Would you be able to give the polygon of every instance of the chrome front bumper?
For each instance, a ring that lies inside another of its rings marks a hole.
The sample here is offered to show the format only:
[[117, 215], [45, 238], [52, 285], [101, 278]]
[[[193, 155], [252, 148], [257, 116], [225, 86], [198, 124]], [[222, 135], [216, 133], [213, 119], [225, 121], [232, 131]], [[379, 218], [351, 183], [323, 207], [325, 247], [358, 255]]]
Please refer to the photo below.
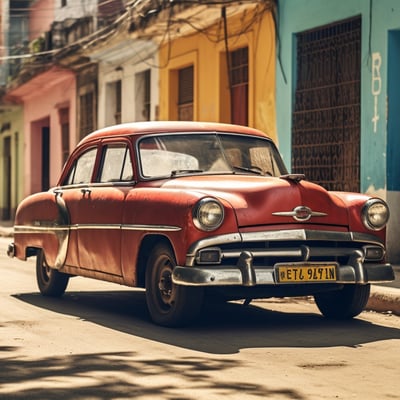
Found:
[[7, 251], [7, 255], [11, 258], [15, 257], [15, 245], [14, 243], [10, 243], [8, 246]]
[[[237, 265], [232, 267], [222, 266], [211, 266], [206, 268], [176, 266], [173, 272], [172, 279], [175, 284], [187, 286], [232, 286], [236, 285], [250, 287], [258, 285], [276, 285], [280, 284], [277, 278], [277, 265], [272, 268], [253, 267], [251, 254], [244, 252], [240, 257]], [[365, 264], [357, 263], [353, 265], [339, 265], [337, 272], [337, 280], [332, 283], [345, 284], [362, 284], [384, 282], [389, 282], [394, 280], [394, 272], [390, 264]]]
[[[289, 231], [257, 232], [246, 234], [237, 233], [209, 238], [194, 244], [189, 250], [185, 266], [176, 266], [173, 272], [172, 279], [175, 284], [190, 286], [237, 286], [252, 287], [258, 285], [287, 285], [279, 282], [277, 273], [280, 262], [261, 266], [254, 260], [264, 256], [267, 261], [271, 257], [293, 257], [293, 261], [298, 265], [326, 264], [324, 257], [331, 256], [333, 261], [336, 255], [346, 259], [345, 263], [337, 264], [336, 275], [336, 280], [328, 283], [347, 284], [363, 284], [383, 282], [388, 282], [394, 280], [394, 271], [390, 264], [371, 259], [366, 260], [367, 249], [381, 249], [384, 255], [383, 245], [375, 236], [348, 232], [328, 232], [299, 230]], [[224, 244], [230, 245], [229, 249], [222, 250], [222, 259], [229, 261], [223, 264], [205, 264], [199, 265], [198, 258], [201, 251], [208, 248], [219, 247], [223, 248]], [[273, 242], [278, 243], [278, 247], [250, 250], [243, 250], [247, 245], [261, 242], [269, 243]], [[279, 243], [290, 243], [294, 244], [284, 249], [279, 247]], [[236, 247], [242, 247], [242, 251], [232, 250], [232, 243]], [[234, 262], [230, 265], [229, 260]], [[320, 281], [316, 283], [327, 283]]]

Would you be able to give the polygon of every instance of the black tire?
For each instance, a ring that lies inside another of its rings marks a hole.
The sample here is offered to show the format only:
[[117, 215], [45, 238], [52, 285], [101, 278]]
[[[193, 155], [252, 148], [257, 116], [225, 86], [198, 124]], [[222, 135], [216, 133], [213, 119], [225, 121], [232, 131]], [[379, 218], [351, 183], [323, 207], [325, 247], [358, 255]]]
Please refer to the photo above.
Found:
[[146, 289], [146, 301], [149, 312], [153, 322], [159, 325], [169, 327], [176, 327], [188, 325], [199, 315], [203, 300], [204, 292], [203, 288], [197, 287], [190, 287], [179, 285], [175, 285], [172, 281], [172, 272], [176, 264], [175, 258], [171, 249], [168, 245], [160, 243], [153, 248], [148, 260], [146, 270], [146, 281], [145, 285]]
[[67, 287], [69, 280], [69, 275], [62, 273], [57, 270], [50, 268], [46, 263], [43, 251], [40, 250], [37, 255], [36, 260], [36, 275], [38, 287], [42, 295], [47, 296], [55, 297], [59, 297], [63, 295]]
[[321, 293], [314, 295], [315, 302], [320, 311], [325, 317], [335, 319], [350, 319], [360, 314], [364, 309], [368, 301], [370, 293], [370, 285], [356, 285], [350, 284], [348, 285], [344, 285], [343, 289], [336, 291]]

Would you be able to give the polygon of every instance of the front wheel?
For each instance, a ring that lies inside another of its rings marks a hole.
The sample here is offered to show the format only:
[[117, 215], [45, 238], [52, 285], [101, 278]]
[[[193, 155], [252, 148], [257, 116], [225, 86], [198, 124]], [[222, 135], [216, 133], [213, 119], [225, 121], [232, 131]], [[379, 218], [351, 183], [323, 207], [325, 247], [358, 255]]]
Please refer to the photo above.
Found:
[[170, 327], [174, 327], [186, 325], [192, 322], [199, 315], [203, 300], [204, 288], [177, 285], [172, 282], [172, 273], [176, 263], [175, 258], [171, 249], [167, 244], [158, 244], [152, 250], [147, 263], [146, 274], [146, 300], [148, 309], [153, 322], [160, 325]]
[[368, 301], [370, 293], [370, 285], [354, 285], [350, 284], [344, 286], [341, 290], [322, 293], [317, 293], [314, 297], [317, 306], [321, 312], [326, 317], [336, 319], [350, 319], [360, 314], [364, 309]]
[[67, 287], [69, 280], [69, 275], [62, 273], [57, 270], [50, 268], [46, 263], [43, 251], [41, 250], [37, 253], [36, 264], [36, 273], [37, 283], [40, 291], [42, 295], [46, 296], [59, 297], [63, 295]]

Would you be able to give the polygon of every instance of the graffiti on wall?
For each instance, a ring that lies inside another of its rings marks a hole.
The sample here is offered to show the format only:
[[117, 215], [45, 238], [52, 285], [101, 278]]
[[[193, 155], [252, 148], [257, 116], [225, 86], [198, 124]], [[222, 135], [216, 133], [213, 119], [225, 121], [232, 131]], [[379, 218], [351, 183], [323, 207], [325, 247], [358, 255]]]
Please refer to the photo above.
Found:
[[377, 131], [377, 125], [379, 120], [378, 105], [378, 97], [381, 93], [381, 77], [380, 72], [382, 60], [379, 52], [372, 53], [372, 77], [371, 88], [372, 94], [374, 98], [374, 113], [372, 121], [374, 128], [374, 133], [378, 132]]

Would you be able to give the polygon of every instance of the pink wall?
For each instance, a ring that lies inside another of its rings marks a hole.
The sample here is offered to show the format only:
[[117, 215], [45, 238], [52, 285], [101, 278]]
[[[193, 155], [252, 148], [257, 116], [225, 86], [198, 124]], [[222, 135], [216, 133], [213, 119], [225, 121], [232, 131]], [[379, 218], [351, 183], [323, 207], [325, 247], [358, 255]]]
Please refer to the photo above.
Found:
[[54, 20], [54, 0], [38, 0], [31, 5], [31, 9], [29, 21], [29, 32], [30, 36], [29, 39], [32, 40], [37, 38], [43, 33], [50, 30], [51, 25]]
[[60, 108], [69, 107], [70, 143], [70, 151], [76, 146], [77, 139], [76, 130], [76, 84], [74, 74], [70, 71], [66, 71], [49, 72], [42, 74], [41, 81], [47, 81], [47, 84], [35, 86], [31, 80], [30, 94], [24, 97], [24, 146], [25, 168], [25, 177], [24, 196], [41, 190], [41, 130], [43, 126], [48, 126], [50, 130], [50, 186], [55, 186], [59, 177], [63, 165], [62, 156], [62, 140], [59, 113]]

